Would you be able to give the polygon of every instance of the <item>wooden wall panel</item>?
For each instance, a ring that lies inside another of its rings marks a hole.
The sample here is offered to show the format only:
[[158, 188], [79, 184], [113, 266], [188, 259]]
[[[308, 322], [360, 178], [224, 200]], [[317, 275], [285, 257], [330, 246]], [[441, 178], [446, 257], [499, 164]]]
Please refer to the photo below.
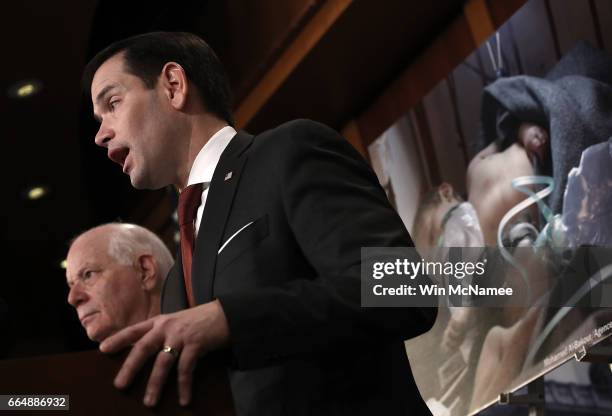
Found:
[[523, 61], [520, 56], [516, 35], [515, 34], [514, 24], [511, 20], [502, 25], [498, 30], [502, 48], [502, 53], [503, 67], [508, 75], [516, 75], [524, 73]]
[[464, 16], [460, 16], [419, 56], [386, 88], [366, 111], [359, 117], [358, 122], [365, 144], [370, 143], [411, 108], [415, 106], [432, 88], [472, 52], [475, 47], [467, 21]]
[[465, 171], [467, 167], [463, 155], [463, 145], [455, 127], [456, 123], [452, 106], [453, 106], [449, 93], [448, 85], [446, 81], [442, 81], [423, 99], [423, 103], [430, 130], [438, 166], [440, 172], [441, 180], [451, 183], [458, 192], [465, 193]]
[[595, 0], [595, 11], [601, 28], [603, 44], [604, 49], [612, 54], [612, 2], [609, 0]]
[[525, 0], [508, 0], [503, 2], [475, 0], [470, 0], [465, 11], [471, 14], [469, 20], [465, 13], [455, 19], [438, 38], [437, 38], [412, 62], [406, 68], [378, 97], [358, 118], [358, 122], [362, 136], [366, 144], [370, 143], [405, 112], [416, 105], [438, 82], [452, 71], [476, 48], [478, 40], [482, 40], [490, 24], [481, 25], [477, 17], [482, 15], [483, 7], [490, 12], [488, 22], [498, 25], [525, 3]]
[[219, 58], [223, 63], [230, 79], [237, 103], [253, 88], [264, 73], [268, 70], [270, 65], [297, 35], [308, 20], [321, 7], [325, 0], [295, 0], [289, 1], [267, 0], [233, 0], [231, 1], [216, 1], [206, 2], [199, 21], [204, 37], [219, 54]]
[[597, 40], [588, 0], [549, 0], [557, 31], [559, 42], [560, 50], [563, 55], [566, 52], [579, 40], [587, 40], [596, 46]]
[[[382, 2], [374, 0], [352, 1], [321, 39], [311, 50], [246, 126], [251, 132], [259, 132], [296, 117], [312, 118], [338, 129], [367, 109], [375, 98], [414, 60], [435, 41], [439, 34], [445, 31], [462, 10], [461, 2], [454, 0], [439, 0], [435, 2], [408, 2], [404, 0], [389, 0]], [[373, 135], [368, 137], [370, 141], [379, 135], [404, 113], [405, 109], [401, 109]], [[441, 58], [452, 58], [460, 47], [445, 48]], [[424, 74], [420, 73], [418, 78], [412, 83], [415, 88], [423, 85]], [[461, 34], [449, 40], [450, 44], [462, 38]], [[428, 68], [424, 73], [438, 72], [438, 66], [433, 71]], [[447, 69], [452, 69], [461, 59]]]
[[464, 7], [464, 14], [467, 18], [472, 36], [476, 44], [479, 44], [486, 40], [495, 29], [495, 26], [492, 20], [489, 7], [485, 0], [468, 0]]
[[527, 4], [520, 9], [512, 19], [512, 26], [514, 35], [518, 48], [520, 58], [525, 74], [536, 76], [543, 76], [557, 61], [551, 24], [548, 20], [546, 9], [545, 0], [530, 0]]
[[518, 9], [528, 2], [528, 0], [487, 0], [486, 3], [487, 3], [491, 19], [496, 27], [500, 27], [502, 25], [515, 14]]
[[280, 55], [263, 76], [258, 83], [246, 96], [241, 102], [235, 113], [236, 125], [241, 128], [248, 124], [256, 114], [275, 93], [301, 62], [310, 52], [344, 12], [353, 0], [328, 0], [304, 26], [302, 30]]
[[481, 92], [484, 85], [484, 81], [480, 74], [476, 73], [473, 69], [480, 70], [479, 63], [477, 57], [477, 52], [473, 52], [466, 60], [466, 64], [459, 65], [453, 72], [451, 76], [454, 82], [457, 98], [457, 104], [459, 117], [459, 121], [468, 149], [468, 159], [473, 158], [473, 150], [471, 144], [477, 134], [479, 126]]

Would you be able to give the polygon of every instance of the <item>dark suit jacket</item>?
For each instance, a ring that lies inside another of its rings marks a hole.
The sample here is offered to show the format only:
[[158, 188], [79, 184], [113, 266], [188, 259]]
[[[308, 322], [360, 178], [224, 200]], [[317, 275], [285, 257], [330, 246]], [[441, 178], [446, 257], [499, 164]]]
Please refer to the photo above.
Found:
[[[402, 340], [424, 333], [434, 324], [436, 308], [360, 308], [360, 248], [367, 246], [413, 246], [412, 242], [400, 218], [390, 205], [372, 170], [348, 142], [331, 129], [312, 121], [296, 120], [254, 137], [242, 132], [233, 138], [220, 159], [213, 177], [196, 243], [192, 273], [194, 295], [198, 305], [218, 298], [225, 312], [230, 330], [232, 363], [229, 372], [237, 415], [430, 415], [415, 386]], [[164, 314], [187, 307], [180, 257], [165, 283], [162, 300]], [[217, 252], [229, 238], [249, 223], [222, 250]]]

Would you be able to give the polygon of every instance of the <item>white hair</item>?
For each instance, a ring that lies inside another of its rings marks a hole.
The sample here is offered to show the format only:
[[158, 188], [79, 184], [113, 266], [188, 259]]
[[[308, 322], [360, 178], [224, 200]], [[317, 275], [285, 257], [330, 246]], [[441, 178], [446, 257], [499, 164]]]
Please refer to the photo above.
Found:
[[134, 224], [120, 223], [108, 224], [112, 226], [112, 231], [109, 235], [108, 250], [108, 254], [116, 260], [119, 264], [128, 265], [134, 265], [137, 257], [143, 254], [151, 254], [158, 264], [161, 281], [163, 281], [172, 266], [174, 262], [173, 258], [169, 250], [160, 238], [156, 234], [145, 228]]
[[158, 266], [159, 277], [157, 289], [161, 290], [162, 284], [174, 262], [174, 260], [168, 248], [156, 234], [141, 226], [127, 223], [108, 223], [93, 228], [81, 234], [71, 242], [73, 243], [81, 236], [95, 230], [104, 229], [108, 229], [108, 253], [117, 263], [128, 266], [136, 265], [137, 257], [143, 254], [150, 254], [155, 260]]

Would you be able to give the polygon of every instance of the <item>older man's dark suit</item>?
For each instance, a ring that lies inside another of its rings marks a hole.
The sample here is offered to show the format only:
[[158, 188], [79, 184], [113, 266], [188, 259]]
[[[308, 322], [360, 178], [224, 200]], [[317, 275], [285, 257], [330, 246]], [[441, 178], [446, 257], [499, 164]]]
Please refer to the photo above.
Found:
[[[229, 371], [237, 415], [430, 415], [415, 386], [402, 340], [427, 332], [435, 320], [436, 312], [434, 308], [360, 308], [360, 248], [367, 246], [412, 246], [411, 240], [397, 213], [391, 208], [373, 172], [347, 141], [324, 125], [300, 119], [253, 137], [241, 132], [230, 142], [216, 167], [197, 239], [192, 271], [194, 295], [198, 305], [219, 298], [229, 322], [233, 363]], [[180, 258], [167, 279], [162, 300], [164, 314], [186, 307]], [[218, 250], [228, 238], [252, 220], [250, 225], [235, 236], [218, 255]]]

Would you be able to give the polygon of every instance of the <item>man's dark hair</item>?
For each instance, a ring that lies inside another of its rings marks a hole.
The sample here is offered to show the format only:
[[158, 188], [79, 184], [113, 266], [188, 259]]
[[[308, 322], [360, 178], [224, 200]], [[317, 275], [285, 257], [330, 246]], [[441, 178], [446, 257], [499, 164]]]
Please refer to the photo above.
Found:
[[103, 63], [119, 53], [123, 53], [125, 70], [129, 73], [140, 78], [148, 88], [154, 88], [163, 67], [166, 63], [171, 61], [180, 64], [185, 71], [187, 78], [195, 85], [207, 111], [225, 121], [230, 125], [234, 125], [231, 103], [231, 91], [227, 77], [221, 64], [214, 52], [203, 39], [193, 34], [184, 32], [152, 32], [138, 35], [118, 41], [110, 45], [95, 55], [86, 66], [83, 75], [83, 87], [86, 92], [90, 91], [94, 74]]

